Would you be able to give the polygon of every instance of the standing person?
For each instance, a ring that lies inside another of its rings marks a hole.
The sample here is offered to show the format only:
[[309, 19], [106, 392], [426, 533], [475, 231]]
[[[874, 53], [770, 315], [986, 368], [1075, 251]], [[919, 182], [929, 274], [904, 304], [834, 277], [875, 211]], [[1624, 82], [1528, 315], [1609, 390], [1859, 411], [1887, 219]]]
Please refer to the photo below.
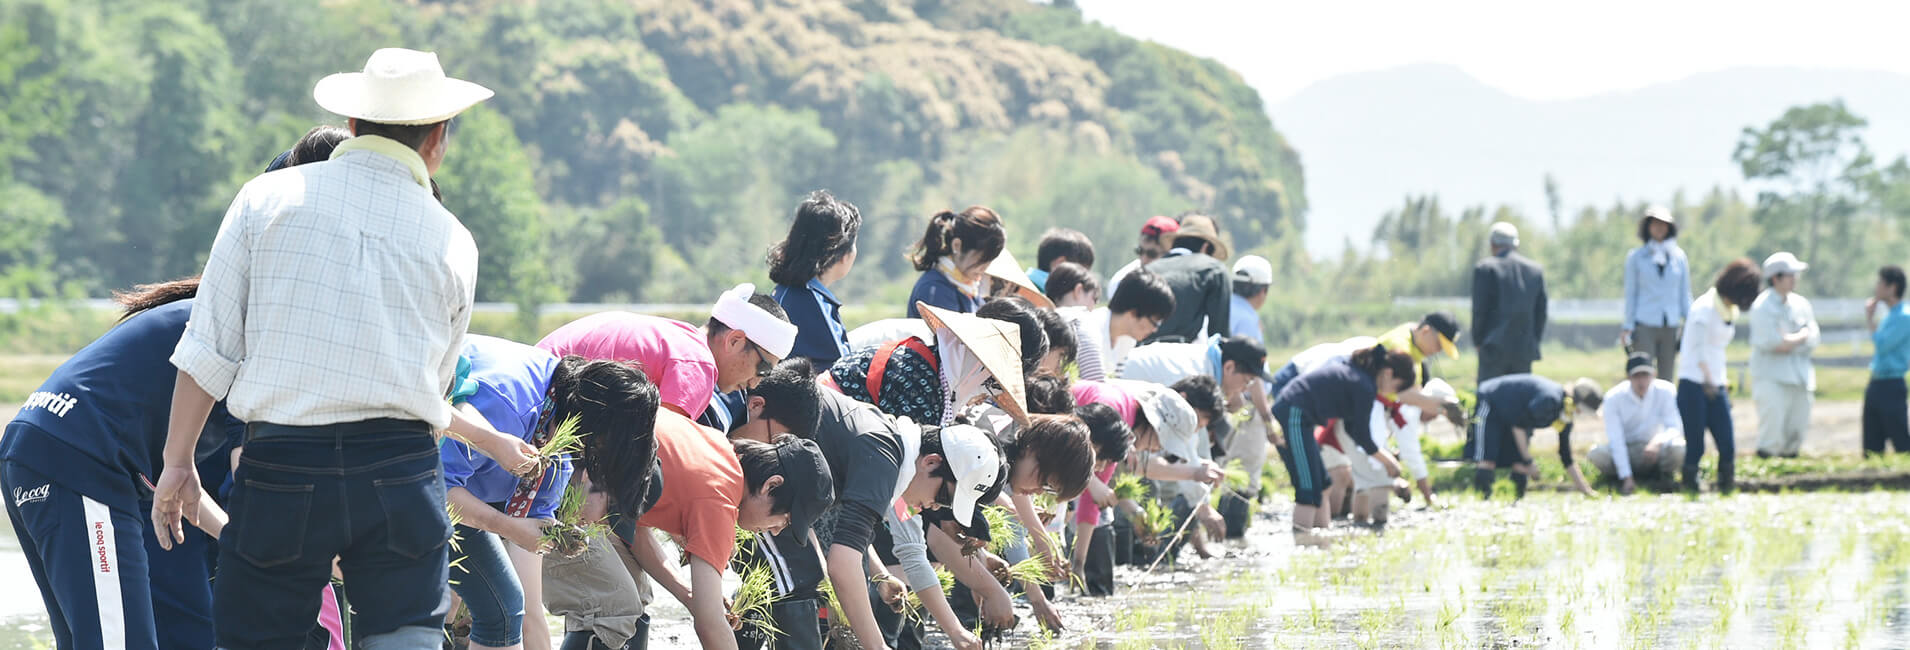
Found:
[[1119, 377], [1127, 355], [1144, 339], [1148, 338], [1174, 310], [1175, 299], [1171, 289], [1159, 276], [1145, 269], [1140, 269], [1122, 279], [1106, 306], [1090, 310], [1068, 310], [1064, 315], [1073, 327], [1077, 344], [1076, 362], [1078, 375], [1085, 379], [1098, 380]]
[[1261, 256], [1248, 255], [1235, 262], [1232, 271], [1232, 292], [1230, 311], [1230, 323], [1226, 334], [1245, 336], [1264, 344], [1265, 339], [1258, 310], [1268, 301], [1272, 279], [1272, 267], [1270, 262]]
[[[624, 517], [639, 517], [656, 455], [652, 431], [658, 401], [656, 389], [638, 369], [615, 361], [587, 361], [579, 356], [558, 357], [534, 347], [492, 337], [473, 335], [464, 349], [473, 391], [463, 402], [468, 414], [505, 433], [541, 447], [562, 423], [575, 416], [582, 439], [576, 458], [591, 482], [615, 496]], [[572, 457], [567, 453], [523, 480], [489, 458], [477, 455], [463, 442], [447, 439], [440, 449], [448, 502], [461, 516], [455, 528], [460, 540], [451, 563], [451, 584], [471, 612], [471, 648], [549, 647], [542, 598], [543, 537], [572, 478]]]
[[1212, 217], [1190, 213], [1182, 217], [1170, 250], [1160, 259], [1145, 267], [1160, 276], [1171, 288], [1175, 297], [1175, 309], [1143, 343], [1197, 341], [1210, 332], [1219, 332], [1231, 325], [1230, 311], [1232, 292], [1231, 274], [1223, 263], [1231, 254]]
[[1760, 275], [1754, 262], [1747, 258], [1730, 262], [1718, 276], [1712, 288], [1698, 298], [1690, 307], [1680, 340], [1680, 378], [1677, 382], [1677, 406], [1682, 418], [1686, 444], [1682, 478], [1683, 489], [1692, 492], [1698, 491], [1699, 462], [1704, 453], [1704, 431], [1710, 430], [1719, 452], [1717, 475], [1719, 491], [1728, 493], [1734, 490], [1735, 438], [1730, 406], [1726, 348], [1734, 336], [1741, 311], [1749, 309], [1758, 294]]
[[1788, 252], [1779, 252], [1764, 260], [1764, 275], [1768, 288], [1754, 301], [1750, 315], [1752, 351], [1749, 364], [1759, 416], [1758, 457], [1797, 457], [1809, 425], [1816, 379], [1811, 357], [1822, 336], [1810, 302], [1795, 292], [1799, 276], [1809, 266]]
[[1052, 228], [1043, 234], [1037, 248], [1037, 267], [1029, 269], [1025, 272], [1037, 289], [1046, 292], [1046, 282], [1056, 265], [1067, 263], [1075, 264], [1086, 270], [1092, 270], [1095, 259], [1094, 245], [1085, 234], [1075, 230], [1063, 228]]
[[[1910, 371], [1910, 309], [1906, 309], [1903, 299], [1906, 281], [1903, 268], [1892, 265], [1880, 268], [1874, 296], [1866, 303], [1866, 316], [1875, 348], [1871, 365], [1871, 379], [1866, 389], [1863, 410], [1863, 443], [1865, 456], [1884, 453], [1887, 442], [1898, 453], [1910, 452], [1910, 413], [1906, 404], [1905, 374]], [[1884, 315], [1879, 319], [1880, 308]]]
[[430, 195], [429, 178], [446, 156], [448, 120], [493, 94], [482, 86], [445, 77], [434, 53], [384, 48], [372, 54], [363, 72], [332, 75], [318, 82], [313, 95], [322, 108], [349, 118], [354, 137], [336, 147], [331, 160], [259, 176], [239, 191], [214, 241], [188, 328], [171, 359], [178, 368], [165, 460], [152, 515], [160, 535], [180, 535], [180, 519], [197, 520], [199, 481], [191, 456], [208, 414], [219, 398], [251, 428], [230, 504], [237, 515], [222, 546], [214, 609], [219, 647], [294, 647], [308, 633], [335, 556], [345, 577], [354, 582], [355, 625], [370, 647], [426, 647], [439, 643], [445, 598], [450, 529], [434, 431], [451, 423], [451, 408], [445, 397], [471, 313], [478, 255], [470, 233]]
[[797, 209], [794, 220], [785, 239], [772, 247], [768, 255], [769, 277], [777, 285], [772, 295], [798, 331], [789, 355], [808, 358], [824, 369], [850, 350], [840, 310], [842, 303], [829, 288], [849, 274], [857, 256], [857, 236], [862, 218], [856, 206], [836, 198], [825, 190], [814, 191]]
[[594, 360], [636, 361], [661, 392], [662, 406], [694, 419], [710, 411], [728, 419], [726, 412], [712, 404], [713, 396], [750, 388], [773, 366], [792, 351], [799, 332], [781, 306], [769, 295], [754, 293], [754, 285], [740, 284], [720, 296], [703, 328], [671, 319], [626, 312], [602, 312], [584, 317], [560, 327], [544, 337], [536, 346], [559, 356], [575, 355]]
[[1547, 298], [1543, 270], [1538, 264], [1516, 252], [1520, 241], [1516, 227], [1508, 222], [1493, 223], [1489, 239], [1492, 255], [1474, 266], [1471, 300], [1473, 342], [1479, 353], [1478, 379], [1481, 383], [1501, 375], [1529, 373], [1533, 362], [1541, 358], [1540, 346], [1547, 320]]
[[1614, 477], [1621, 482], [1621, 494], [1630, 495], [1636, 488], [1636, 478], [1667, 478], [1683, 463], [1685, 434], [1677, 404], [1676, 391], [1670, 383], [1657, 378], [1654, 363], [1649, 354], [1640, 352], [1631, 354], [1626, 363], [1628, 380], [1611, 388], [1604, 396], [1602, 414], [1608, 442], [1591, 448], [1587, 459], [1605, 475]]
[[1314, 435], [1317, 428], [1337, 419], [1345, 424], [1347, 437], [1366, 455], [1380, 461], [1389, 477], [1398, 477], [1400, 468], [1397, 460], [1374, 441], [1370, 428], [1371, 414], [1381, 391], [1396, 393], [1411, 381], [1413, 364], [1409, 355], [1376, 345], [1356, 351], [1346, 361], [1335, 360], [1290, 382], [1278, 395], [1271, 410], [1283, 427], [1291, 453], [1287, 469], [1294, 483], [1296, 503], [1292, 523], [1296, 539], [1305, 539], [1316, 530], [1330, 526], [1332, 505], [1323, 501], [1327, 478], [1320, 447]]
[[1677, 382], [1680, 350], [1679, 337], [1692, 301], [1690, 291], [1690, 272], [1686, 255], [1676, 242], [1678, 227], [1669, 210], [1660, 206], [1652, 206], [1646, 210], [1639, 224], [1638, 235], [1642, 243], [1628, 254], [1624, 268], [1625, 309], [1620, 343], [1630, 351], [1641, 351], [1653, 355], [1659, 365], [1659, 376], [1667, 381]]
[[1573, 458], [1571, 436], [1577, 414], [1597, 412], [1605, 398], [1603, 389], [1590, 379], [1581, 378], [1573, 382], [1570, 389], [1544, 377], [1530, 374], [1517, 374], [1498, 377], [1479, 384], [1475, 412], [1471, 418], [1472, 433], [1467, 442], [1466, 457], [1474, 461], [1474, 486], [1483, 498], [1490, 498], [1497, 468], [1510, 468], [1517, 499], [1524, 496], [1528, 478], [1537, 475], [1535, 462], [1529, 454], [1530, 440], [1538, 429], [1550, 427], [1558, 434], [1558, 455], [1575, 488], [1586, 497], [1595, 495]]
[[1176, 219], [1164, 216], [1155, 216], [1147, 220], [1140, 230], [1138, 243], [1133, 252], [1137, 257], [1116, 271], [1109, 279], [1108, 287], [1118, 286], [1126, 276], [1165, 255], [1180, 224]]
[[1069, 262], [1062, 262], [1054, 265], [1045, 278], [1044, 292], [1058, 308], [1070, 308], [1092, 309], [1100, 302], [1102, 287], [1098, 279], [1085, 267]]
[[909, 296], [906, 317], [921, 318], [916, 304], [922, 303], [959, 313], [973, 313], [987, 295], [988, 281], [985, 270], [1005, 248], [1005, 233], [1000, 216], [990, 208], [971, 206], [959, 213], [945, 210], [932, 216], [923, 236], [917, 243], [910, 257], [914, 268], [921, 273]]

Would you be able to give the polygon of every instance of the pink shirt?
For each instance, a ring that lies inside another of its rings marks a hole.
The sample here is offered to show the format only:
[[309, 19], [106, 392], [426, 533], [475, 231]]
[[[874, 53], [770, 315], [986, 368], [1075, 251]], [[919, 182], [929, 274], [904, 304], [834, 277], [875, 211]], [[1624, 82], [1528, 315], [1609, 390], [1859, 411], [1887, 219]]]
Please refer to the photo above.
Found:
[[1130, 428], [1134, 425], [1139, 402], [1125, 390], [1112, 383], [1089, 380], [1077, 380], [1072, 385], [1071, 390], [1077, 404], [1100, 403], [1113, 408]]
[[538, 343], [537, 347], [560, 356], [575, 355], [594, 360], [635, 361], [659, 390], [661, 403], [690, 418], [702, 415], [716, 390], [717, 372], [716, 364], [703, 332], [691, 324], [660, 317], [617, 311], [589, 315], [560, 327]]
[[[1084, 491], [1077, 499], [1075, 506], [1077, 523], [1095, 526], [1101, 522], [1101, 509], [1096, 505], [1088, 492]], [[1110, 482], [1118, 468], [1118, 464], [1111, 464], [1096, 475], [1104, 484]]]

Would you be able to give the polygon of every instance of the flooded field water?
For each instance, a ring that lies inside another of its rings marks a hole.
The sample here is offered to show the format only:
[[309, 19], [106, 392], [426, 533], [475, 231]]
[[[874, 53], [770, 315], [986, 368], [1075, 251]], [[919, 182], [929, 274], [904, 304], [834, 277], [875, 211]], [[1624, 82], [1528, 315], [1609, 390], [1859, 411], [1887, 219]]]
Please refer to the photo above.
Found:
[[[1159, 567], [1151, 574], [1123, 567], [1116, 597], [1093, 599], [1063, 593], [1057, 598], [1068, 629], [1055, 638], [1036, 632], [1024, 605], [1022, 628], [1003, 645], [1010, 647], [1104, 648], [1539, 647], [1572, 648], [1906, 648], [1910, 639], [1910, 495], [1888, 492], [1701, 497], [1661, 496], [1591, 500], [1560, 494], [1536, 494], [1517, 505], [1458, 497], [1447, 510], [1398, 512], [1384, 534], [1346, 528], [1324, 549], [1295, 547], [1281, 506], [1271, 508], [1279, 517], [1262, 514], [1245, 539], [1227, 543], [1225, 557]], [[51, 647], [40, 604], [11, 533], [0, 537], [0, 621], [0, 648]], [[686, 614], [671, 601], [654, 607], [653, 648], [693, 645]]]

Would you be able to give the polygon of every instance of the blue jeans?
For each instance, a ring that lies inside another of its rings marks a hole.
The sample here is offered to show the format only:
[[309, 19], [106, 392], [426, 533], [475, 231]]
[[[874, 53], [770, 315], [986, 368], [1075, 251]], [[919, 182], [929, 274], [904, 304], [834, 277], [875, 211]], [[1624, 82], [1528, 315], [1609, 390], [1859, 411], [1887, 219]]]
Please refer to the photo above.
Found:
[[496, 534], [463, 525], [457, 525], [458, 550], [450, 572], [451, 587], [461, 598], [470, 612], [472, 624], [469, 636], [472, 643], [494, 648], [506, 647], [523, 643], [524, 592], [502, 540]]
[[230, 503], [232, 519], [221, 540], [213, 612], [220, 648], [300, 648], [318, 613], [321, 589], [329, 579], [334, 556], [351, 590], [354, 629], [367, 649], [439, 647], [446, 602], [449, 526], [439, 453], [425, 423], [376, 420], [314, 427], [251, 424]]
[[1728, 391], [1720, 388], [1715, 398], [1707, 397], [1700, 383], [1682, 378], [1677, 385], [1677, 402], [1683, 425], [1686, 447], [1682, 471], [1687, 480], [1696, 480], [1700, 458], [1704, 455], [1704, 432], [1708, 427], [1717, 446], [1719, 454], [1718, 471], [1721, 478], [1733, 476], [1735, 456], [1734, 430]]

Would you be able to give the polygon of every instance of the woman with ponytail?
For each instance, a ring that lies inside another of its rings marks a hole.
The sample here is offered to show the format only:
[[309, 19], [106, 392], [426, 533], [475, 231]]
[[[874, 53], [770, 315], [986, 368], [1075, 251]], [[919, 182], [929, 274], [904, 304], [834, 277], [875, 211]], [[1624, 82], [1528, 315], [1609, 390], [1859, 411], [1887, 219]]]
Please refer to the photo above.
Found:
[[1004, 250], [1005, 234], [1000, 216], [990, 208], [972, 206], [960, 212], [943, 211], [931, 217], [927, 229], [911, 255], [914, 268], [922, 273], [909, 298], [908, 318], [919, 318], [917, 302], [961, 313], [972, 313], [981, 305], [987, 287], [985, 269]]
[[[1376, 443], [1371, 430], [1371, 418], [1379, 393], [1399, 393], [1415, 378], [1412, 356], [1377, 345], [1355, 351], [1348, 359], [1336, 359], [1291, 381], [1278, 395], [1270, 411], [1283, 427], [1290, 453], [1286, 469], [1295, 483], [1294, 534], [1302, 540], [1331, 522], [1331, 505], [1322, 498], [1329, 481], [1315, 430], [1320, 427], [1344, 427], [1345, 437], [1369, 457], [1380, 462], [1391, 478], [1400, 475], [1400, 463]], [[1356, 462], [1364, 461], [1347, 449], [1344, 454]]]
[[841, 303], [829, 287], [844, 278], [853, 266], [857, 255], [856, 239], [861, 221], [859, 210], [852, 204], [839, 200], [826, 191], [820, 190], [811, 194], [798, 208], [786, 238], [772, 247], [768, 255], [769, 276], [777, 286], [772, 295], [799, 330], [790, 356], [812, 359], [815, 368], [827, 368], [837, 359], [851, 352], [840, 312]]
[[[656, 456], [653, 432], [659, 393], [642, 372], [626, 364], [571, 356], [560, 358], [537, 348], [491, 337], [471, 335], [462, 354], [470, 363], [471, 393], [457, 408], [464, 415], [538, 447], [545, 446], [560, 427], [574, 418], [582, 446], [575, 460], [583, 468], [582, 477], [572, 481], [572, 455], [560, 455], [523, 478], [459, 441], [447, 440], [440, 449], [447, 500], [462, 521], [455, 526], [459, 542], [450, 562], [450, 583], [472, 612], [471, 648], [517, 648], [533, 635], [547, 635], [542, 604], [542, 554], [547, 548], [545, 528], [558, 523], [553, 519], [566, 490], [588, 490], [591, 483], [607, 491], [618, 515], [635, 520], [645, 510]], [[508, 552], [502, 540], [513, 542]]]

